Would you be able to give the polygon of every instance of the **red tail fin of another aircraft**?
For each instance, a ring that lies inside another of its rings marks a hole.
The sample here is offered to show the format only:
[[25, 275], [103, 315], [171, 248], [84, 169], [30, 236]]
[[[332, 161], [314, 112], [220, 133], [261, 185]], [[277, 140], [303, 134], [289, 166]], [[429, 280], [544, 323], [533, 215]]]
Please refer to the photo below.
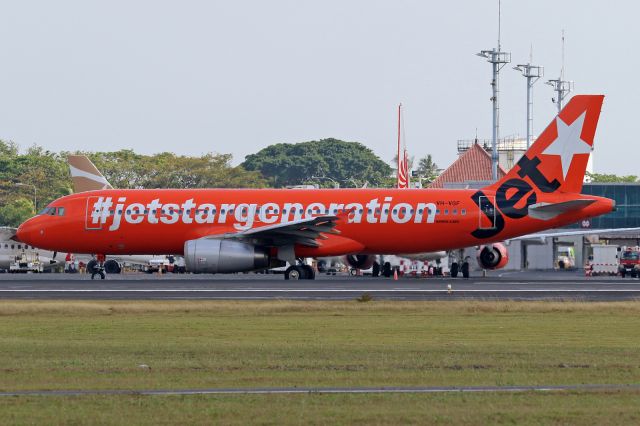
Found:
[[593, 147], [595, 133], [604, 97], [603, 95], [575, 95], [540, 135], [535, 142], [505, 177], [487, 189], [495, 190], [509, 181], [518, 180], [529, 181], [543, 192], [548, 193], [556, 192], [577, 193], [581, 191], [589, 156]]

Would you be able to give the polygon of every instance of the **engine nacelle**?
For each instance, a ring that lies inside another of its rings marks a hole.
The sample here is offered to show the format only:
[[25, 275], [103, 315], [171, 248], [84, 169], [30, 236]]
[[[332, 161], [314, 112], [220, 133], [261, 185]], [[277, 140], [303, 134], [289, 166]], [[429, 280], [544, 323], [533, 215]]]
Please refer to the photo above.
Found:
[[508, 251], [505, 245], [501, 243], [496, 243], [479, 247], [477, 255], [477, 259], [479, 266], [483, 269], [499, 269], [505, 267], [508, 262]]
[[226, 273], [243, 272], [260, 269], [265, 269], [270, 267], [270, 257], [267, 249], [250, 244], [234, 240], [214, 239], [198, 239], [186, 241], [184, 247], [184, 257], [186, 265], [188, 271], [195, 273]]
[[367, 255], [361, 254], [355, 255], [347, 255], [343, 258], [345, 263], [352, 268], [359, 269], [368, 269], [372, 267], [376, 259], [376, 255]]

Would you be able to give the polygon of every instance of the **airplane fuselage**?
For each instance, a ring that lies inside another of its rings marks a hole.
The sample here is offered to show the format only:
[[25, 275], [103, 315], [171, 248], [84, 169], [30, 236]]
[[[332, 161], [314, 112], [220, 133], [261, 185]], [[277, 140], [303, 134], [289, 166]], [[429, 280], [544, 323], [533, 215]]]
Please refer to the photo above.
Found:
[[[49, 207], [58, 209], [55, 213], [35, 216], [20, 227], [19, 239], [50, 250], [112, 254], [182, 254], [186, 241], [211, 236], [226, 237], [257, 227], [279, 224], [315, 216], [338, 216], [339, 235], [330, 234], [315, 247], [296, 246], [296, 256], [327, 256], [357, 253], [383, 254], [428, 252], [453, 249], [492, 242], [576, 222], [584, 218], [610, 212], [613, 208], [612, 200], [577, 194], [547, 193], [529, 188], [531, 191], [505, 190], [503, 194], [473, 190], [342, 189], [314, 190], [242, 189], [213, 189], [103, 190], [70, 195], [54, 201]], [[547, 220], [534, 219], [523, 213], [532, 202], [532, 192], [537, 203], [566, 201], [570, 197], [595, 200], [592, 204], [578, 211], [571, 211]]]

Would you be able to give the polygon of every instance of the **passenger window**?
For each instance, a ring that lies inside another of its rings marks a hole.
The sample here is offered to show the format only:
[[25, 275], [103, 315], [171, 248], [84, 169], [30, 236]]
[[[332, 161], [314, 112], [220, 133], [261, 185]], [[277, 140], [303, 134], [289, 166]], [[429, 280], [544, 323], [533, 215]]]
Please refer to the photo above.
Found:
[[444, 212], [445, 215], [448, 215], [449, 214], [449, 210], [447, 209], [445, 209]]
[[466, 209], [461, 209], [461, 215], [466, 215]]
[[453, 215], [457, 215], [457, 209], [453, 209], [452, 213]]
[[15, 249], [15, 245], [13, 244], [11, 244], [11, 248], [12, 250]]
[[440, 214], [441, 212], [441, 210], [440, 209], [436, 209], [436, 214]]
[[20, 244], [18, 244], [18, 249], [22, 249], [22, 245]]
[[8, 248], [8, 244], [5, 244], [4, 248], [7, 249]]

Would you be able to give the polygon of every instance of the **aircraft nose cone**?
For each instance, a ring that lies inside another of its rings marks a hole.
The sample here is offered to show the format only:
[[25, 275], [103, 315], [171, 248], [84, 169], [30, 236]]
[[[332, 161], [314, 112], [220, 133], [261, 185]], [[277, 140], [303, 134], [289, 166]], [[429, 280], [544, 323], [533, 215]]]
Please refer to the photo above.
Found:
[[30, 220], [25, 222], [19, 226], [16, 232], [15, 239], [21, 242], [26, 243], [30, 245], [37, 245], [34, 243], [35, 231], [34, 224]]

